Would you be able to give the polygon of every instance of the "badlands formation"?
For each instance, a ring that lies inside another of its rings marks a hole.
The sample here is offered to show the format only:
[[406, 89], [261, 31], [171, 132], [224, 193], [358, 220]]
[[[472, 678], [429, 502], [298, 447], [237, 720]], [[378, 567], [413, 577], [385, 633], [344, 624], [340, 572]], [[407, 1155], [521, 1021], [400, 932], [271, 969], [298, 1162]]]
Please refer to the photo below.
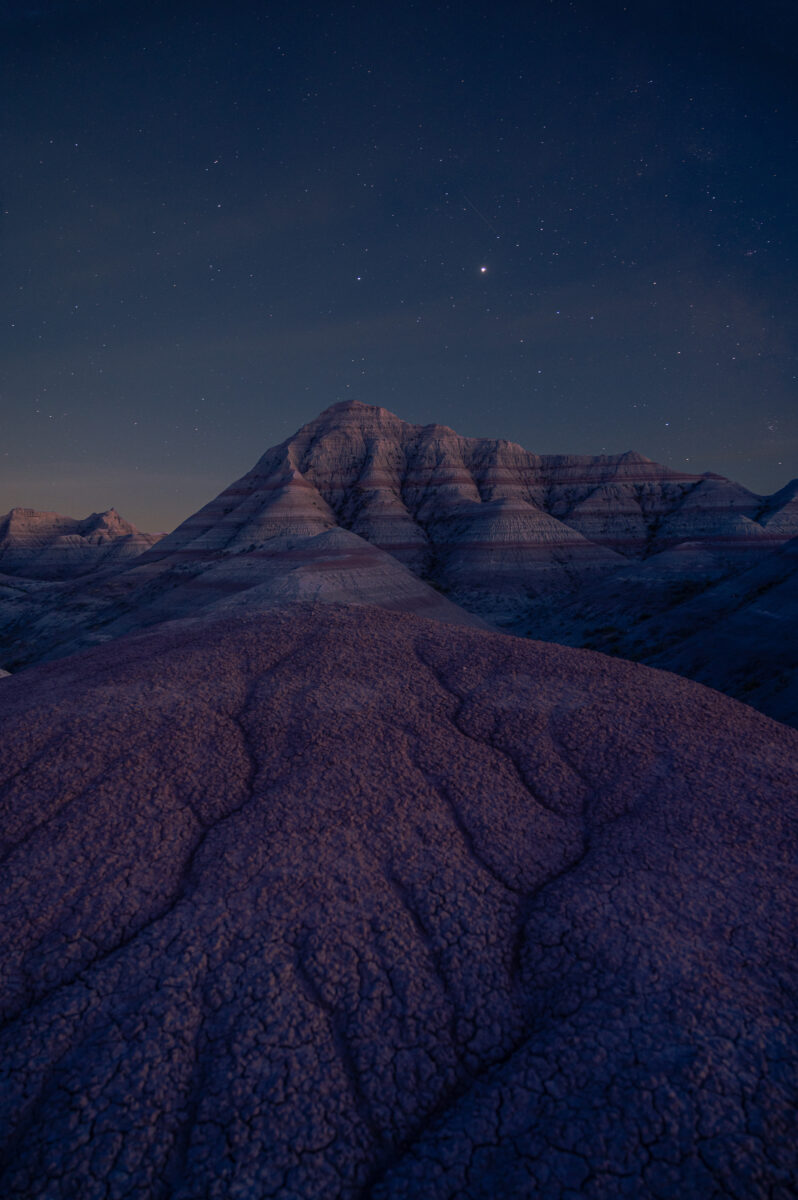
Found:
[[140, 532], [113, 509], [78, 520], [53, 513], [15, 507], [0, 519], [0, 575], [19, 575], [27, 578], [63, 580], [122, 563], [138, 556], [157, 542], [159, 536]]
[[252, 469], [160, 543], [148, 557], [153, 560], [178, 554], [188, 561], [211, 550], [240, 551], [288, 531], [307, 536], [340, 526], [386, 551], [456, 600], [495, 619], [522, 613], [530, 596], [601, 574], [688, 542], [701, 547], [705, 566], [744, 563], [798, 535], [798, 507], [789, 488], [772, 498], [759, 497], [720, 476], [677, 473], [632, 452], [613, 456], [537, 456], [510, 442], [460, 437], [444, 425], [412, 426], [380, 408], [349, 401], [332, 407], [279, 446], [267, 452]]
[[[795, 913], [798, 846], [798, 751], [795, 643], [798, 524], [795, 485], [761, 498], [718, 476], [683, 476], [635, 455], [539, 458], [510, 443], [462, 438], [442, 426], [408, 426], [380, 408], [337, 405], [263, 457], [250, 472], [141, 556], [69, 578], [78, 556], [34, 554], [0, 579], [3, 738], [0, 742], [0, 1196], [16, 1200], [576, 1200], [787, 1200], [798, 1195], [798, 978]], [[745, 695], [785, 724], [689, 679], [600, 653], [530, 639], [541, 635], [658, 661]], [[55, 520], [34, 548], [71, 537]]]
[[730, 699], [678, 677], [600, 655], [368, 607], [299, 604], [263, 614], [178, 622], [27, 671], [2, 683], [2, 995], [0, 1195], [19, 1200], [193, 1200], [236, 1197], [284, 1200], [491, 1200], [495, 1197], [786, 1200], [797, 1193], [795, 862], [798, 849], [798, 734]]
[[[445, 425], [412, 426], [381, 408], [350, 402], [334, 406], [261, 458], [254, 468], [152, 549], [143, 559], [167, 572], [186, 571], [205, 582], [255, 569], [246, 556], [272, 554], [281, 537], [304, 538], [307, 549], [345, 531], [389, 555], [461, 609], [498, 627], [527, 636], [589, 647], [671, 668], [730, 692], [782, 720], [798, 725], [798, 559], [785, 548], [798, 534], [798, 479], [771, 497], [761, 497], [718, 475], [675, 472], [632, 452], [613, 456], [537, 456], [508, 441], [461, 438]], [[346, 572], [337, 579], [337, 595], [316, 568], [315, 554], [306, 568], [304, 594], [354, 599]], [[737, 644], [737, 608], [746, 608], [744, 640]], [[254, 591], [235, 602], [249, 606], [258, 594]], [[427, 595], [426, 610], [433, 616], [434, 600]], [[780, 593], [764, 597], [777, 580]]]
[[334, 406], [260, 459], [254, 468], [140, 557], [94, 581], [45, 585], [23, 579], [0, 581], [0, 663], [11, 671], [170, 619], [209, 615], [214, 611], [260, 611], [299, 600], [371, 604], [588, 648], [677, 670], [743, 699], [779, 719], [798, 725], [798, 560], [787, 544], [798, 535], [798, 481], [765, 498], [717, 475], [678, 473], [631, 452], [612, 456], [537, 456], [507, 441], [462, 438], [443, 425], [411, 426], [381, 408], [350, 402]]

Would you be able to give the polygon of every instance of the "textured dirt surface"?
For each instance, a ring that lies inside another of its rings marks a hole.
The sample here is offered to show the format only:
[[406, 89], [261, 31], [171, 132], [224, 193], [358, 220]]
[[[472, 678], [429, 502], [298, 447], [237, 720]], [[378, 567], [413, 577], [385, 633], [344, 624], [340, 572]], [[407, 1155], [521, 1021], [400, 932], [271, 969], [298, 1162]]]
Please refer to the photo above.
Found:
[[2, 988], [0, 1196], [52, 1200], [290, 1198], [686, 1197], [784, 1200], [796, 1195], [796, 733], [726, 698], [676, 677], [596, 655], [369, 609], [303, 607], [220, 624], [176, 624], [2, 681]]

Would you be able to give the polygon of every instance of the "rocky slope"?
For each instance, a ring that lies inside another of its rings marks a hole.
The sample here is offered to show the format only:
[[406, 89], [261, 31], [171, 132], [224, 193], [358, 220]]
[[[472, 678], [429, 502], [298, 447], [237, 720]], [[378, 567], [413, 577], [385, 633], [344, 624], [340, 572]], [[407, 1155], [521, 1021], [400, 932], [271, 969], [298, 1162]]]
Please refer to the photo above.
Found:
[[538, 598], [512, 627], [514, 633], [593, 649], [678, 672], [743, 700], [778, 720], [798, 727], [798, 537], [763, 555], [747, 569], [730, 572], [711, 558], [699, 543], [686, 543], [615, 572], [611, 577], [570, 595]]
[[703, 576], [740, 570], [798, 533], [798, 512], [788, 488], [773, 498], [762, 498], [719, 476], [680, 474], [633, 453], [610, 456], [538, 456], [506, 441], [462, 438], [443, 425], [414, 426], [377, 407], [349, 401], [332, 407], [260, 459], [255, 467], [161, 542], [149, 559], [178, 556], [188, 562], [213, 552], [238, 553], [286, 531], [306, 536], [338, 525], [390, 553], [462, 605], [502, 624], [522, 619], [532, 598], [589, 587], [627, 566], [689, 542], [701, 548], [701, 561], [683, 559], [683, 569]]
[[[561, 582], [622, 560], [610, 550], [596, 545], [525, 498], [518, 480], [507, 478], [506, 464], [495, 452], [500, 443], [473, 444], [441, 426], [410, 427], [382, 409], [356, 404], [336, 405], [281, 446], [267, 452], [248, 473], [163, 540], [148, 561], [205, 559], [210, 551], [229, 554], [253, 549], [277, 534], [308, 536], [339, 526], [387, 552], [422, 578], [449, 592], [455, 601], [480, 593], [487, 575], [494, 606], [502, 606], [505, 592], [514, 597], [535, 579]], [[521, 471], [525, 452], [505, 442]]]
[[31, 663], [62, 656], [165, 622], [222, 613], [239, 615], [303, 602], [369, 605], [426, 616], [447, 623], [484, 627], [484, 621], [444, 597], [388, 554], [355, 535], [332, 524], [314, 533], [272, 534], [261, 542], [230, 550], [209, 545], [188, 555], [165, 554], [154, 560], [145, 555], [126, 570], [104, 576], [87, 587], [82, 581], [58, 584], [19, 579], [0, 581], [0, 662], [14, 671]]
[[86, 574], [98, 569], [121, 565], [153, 546], [161, 535], [140, 532], [113, 509], [78, 520], [54, 513], [22, 508], [15, 508], [0, 518], [0, 574], [47, 580], [63, 580]]
[[785, 1197], [796, 1194], [796, 954], [794, 925], [798, 735], [713, 692], [679, 678], [601, 656], [364, 608], [300, 606], [238, 621], [178, 623], [2, 681], [2, 982], [0, 1191], [4, 1197], [166, 1200], [243, 1196], [318, 1199], [636, 1198]]
[[[701, 628], [709, 628], [728, 608], [722, 589], [767, 560], [798, 533], [798, 480], [771, 497], [759, 497], [720, 476], [677, 473], [632, 452], [613, 456], [537, 456], [510, 442], [462, 438], [443, 425], [411, 426], [383, 409], [353, 402], [334, 406], [262, 457], [250, 471], [140, 557], [99, 583], [38, 587], [7, 579], [0, 589], [0, 664], [13, 669], [164, 621], [224, 609], [260, 611], [299, 599], [374, 604], [462, 623], [484, 620], [514, 632], [651, 660]], [[793, 709], [776, 698], [775, 676], [751, 688], [747, 659], [771, 637], [774, 652], [781, 637], [798, 640], [794, 615], [777, 624], [749, 625], [750, 649], [736, 650], [734, 639], [707, 639], [704, 654], [673, 655], [666, 662], [751, 701], [782, 718]], [[703, 594], [700, 627], [691, 599]]]
[[760, 522], [770, 534], [792, 537], [796, 534], [795, 524], [798, 519], [798, 478], [792, 480], [782, 489], [771, 497], [766, 497], [759, 517]]

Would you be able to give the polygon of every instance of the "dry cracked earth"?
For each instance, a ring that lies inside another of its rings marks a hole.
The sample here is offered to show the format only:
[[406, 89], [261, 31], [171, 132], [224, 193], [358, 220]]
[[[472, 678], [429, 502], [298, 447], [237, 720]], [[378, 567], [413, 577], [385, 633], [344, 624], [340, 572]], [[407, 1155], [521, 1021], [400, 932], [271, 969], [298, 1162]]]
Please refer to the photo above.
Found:
[[795, 883], [798, 734], [717, 693], [669, 674], [591, 654], [369, 609], [330, 606], [243, 617], [236, 624], [178, 623], [2, 680], [2, 992], [0, 1196], [41, 1200], [263, 1200], [542, 1197], [786, 1200], [797, 1195]]

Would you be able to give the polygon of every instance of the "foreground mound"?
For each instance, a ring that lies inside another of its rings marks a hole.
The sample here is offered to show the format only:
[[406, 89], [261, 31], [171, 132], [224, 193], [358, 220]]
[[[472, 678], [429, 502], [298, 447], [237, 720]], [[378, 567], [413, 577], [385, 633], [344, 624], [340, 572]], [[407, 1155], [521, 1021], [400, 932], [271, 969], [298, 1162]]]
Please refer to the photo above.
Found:
[[175, 624], [4, 680], [5, 729], [2, 757], [3, 986], [1, 1195], [58, 1198], [399, 1197], [769, 1197], [794, 1195], [796, 958], [790, 862], [795, 861], [798, 735], [711, 691], [673, 676], [595, 655], [363, 608], [300, 607], [223, 624]]

